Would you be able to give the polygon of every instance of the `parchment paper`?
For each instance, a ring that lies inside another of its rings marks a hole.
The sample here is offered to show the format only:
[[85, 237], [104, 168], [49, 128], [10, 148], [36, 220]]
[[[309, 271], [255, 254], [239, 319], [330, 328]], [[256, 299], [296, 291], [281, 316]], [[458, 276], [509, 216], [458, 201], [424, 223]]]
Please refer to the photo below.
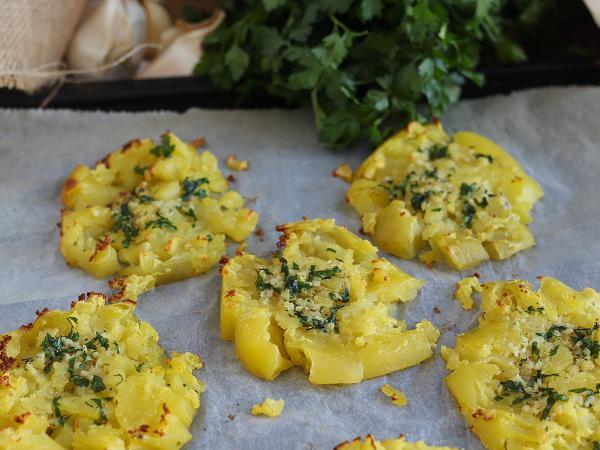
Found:
[[[193, 110], [184, 114], [166, 113], [113, 114], [60, 111], [0, 111], [0, 333], [33, 319], [36, 308], [66, 308], [79, 293], [92, 290], [108, 291], [107, 285], [80, 270], [67, 267], [57, 249], [61, 182], [76, 163], [90, 164], [134, 137], [156, 137], [168, 128], [187, 140], [204, 135], [210, 149], [223, 160], [230, 153], [251, 160], [250, 171], [237, 174], [237, 188], [248, 197], [258, 197], [252, 206], [261, 214], [260, 225], [266, 232], [264, 243], [252, 236], [248, 251], [264, 255], [272, 250], [277, 235], [274, 225], [307, 217], [334, 217], [339, 223], [357, 232], [360, 220], [343, 198], [348, 185], [329, 174], [339, 163], [348, 162], [355, 168], [367, 153], [367, 148], [337, 153], [324, 150], [318, 143], [309, 111], [213, 111]], [[273, 382], [262, 381], [245, 372], [236, 359], [233, 344], [219, 339], [219, 277], [216, 270], [206, 275], [158, 288], [141, 297], [137, 313], [159, 331], [165, 349], [200, 353], [207, 365], [198, 375], [208, 386], [192, 428], [194, 438], [187, 449], [329, 449], [339, 442], [372, 432], [378, 438], [395, 437], [402, 432], [411, 440], [425, 439], [428, 443], [481, 450], [478, 440], [470, 434], [442, 380], [447, 371], [438, 349], [432, 359], [401, 372], [349, 386], [312, 386], [299, 368], [290, 369]], [[533, 281], [538, 274], [556, 277], [579, 289], [589, 286], [599, 289], [600, 257], [599, 187], [600, 159], [600, 88], [564, 88], [531, 91], [457, 104], [443, 119], [448, 131], [467, 129], [485, 134], [509, 150], [542, 185], [546, 195], [535, 208], [532, 229], [539, 245], [506, 261], [485, 263], [477, 269], [484, 281], [519, 277]], [[407, 272], [426, 281], [418, 298], [401, 310], [410, 325], [425, 317], [444, 330], [439, 343], [453, 346], [456, 334], [474, 326], [479, 311], [464, 312], [452, 297], [455, 282], [464, 275], [440, 266], [430, 270], [417, 262], [391, 259]], [[251, 416], [248, 409], [268, 396], [286, 401], [282, 416], [272, 419]], [[385, 381], [405, 391], [409, 404], [399, 409], [378, 391]]]

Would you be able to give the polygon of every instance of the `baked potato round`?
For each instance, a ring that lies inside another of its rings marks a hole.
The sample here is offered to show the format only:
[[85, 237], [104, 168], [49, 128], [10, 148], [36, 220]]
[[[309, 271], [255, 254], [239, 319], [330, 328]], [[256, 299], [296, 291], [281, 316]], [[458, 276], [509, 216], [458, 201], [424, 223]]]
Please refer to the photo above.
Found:
[[447, 386], [454, 397], [472, 432], [478, 436], [485, 447], [492, 450], [517, 449], [591, 449], [599, 446], [600, 438], [600, 294], [589, 288], [578, 292], [555, 279], [542, 277], [537, 291], [527, 282], [518, 280], [486, 283], [481, 285], [481, 307], [483, 311], [478, 327], [457, 337], [455, 349], [443, 348], [442, 353], [451, 372], [446, 379]]
[[371, 236], [376, 244], [383, 250], [404, 259], [411, 259], [418, 255], [427, 265], [439, 260], [458, 270], [472, 268], [489, 259], [505, 259], [534, 245], [534, 238], [526, 225], [531, 221], [530, 213], [534, 204], [543, 194], [540, 187], [506, 151], [485, 137], [471, 132], [458, 132], [450, 139], [439, 122], [427, 125], [414, 122], [382, 144], [357, 170], [347, 194], [347, 200], [361, 214], [363, 231]]
[[203, 273], [215, 265], [225, 252], [225, 237], [241, 242], [252, 232], [258, 221], [257, 213], [244, 207], [244, 198], [235, 191], [228, 190], [228, 183], [219, 170], [216, 157], [206, 150], [199, 154], [195, 148], [168, 132], [158, 144], [149, 139], [132, 141], [106, 157], [93, 168], [77, 166], [64, 183], [62, 197], [66, 209], [62, 210], [60, 249], [69, 265], [80, 267], [100, 279], [114, 274], [154, 276], [156, 284], [175, 281]]
[[378, 257], [376, 248], [333, 221], [316, 219], [287, 224], [278, 228], [282, 233], [278, 245], [279, 249], [269, 261], [249, 254], [242, 254], [231, 259], [222, 269], [221, 316], [221, 334], [224, 339], [235, 341], [237, 355], [244, 367], [253, 374], [272, 381], [282, 371], [294, 365], [305, 367], [311, 383], [322, 384], [355, 383], [414, 365], [430, 357], [439, 335], [438, 330], [426, 319], [409, 331], [404, 322], [393, 317], [393, 304], [414, 300], [423, 282], [408, 275], [386, 260]]

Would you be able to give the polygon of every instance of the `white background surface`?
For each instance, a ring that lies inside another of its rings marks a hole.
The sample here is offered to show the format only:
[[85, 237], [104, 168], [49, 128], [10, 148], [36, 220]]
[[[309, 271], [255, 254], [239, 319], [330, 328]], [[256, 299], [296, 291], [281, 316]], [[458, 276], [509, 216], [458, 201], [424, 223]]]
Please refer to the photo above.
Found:
[[[61, 182], [76, 163], [91, 164], [134, 137], [157, 137], [168, 128], [187, 140], [203, 136], [222, 163], [229, 153], [251, 160], [250, 171], [236, 174], [239, 182], [231, 186], [249, 198], [258, 197], [250, 206], [259, 212], [266, 239], [262, 242], [252, 235], [248, 251], [263, 255], [272, 250], [277, 236], [274, 225], [307, 217], [332, 217], [355, 232], [359, 229], [359, 218], [344, 200], [347, 185], [329, 174], [342, 161], [356, 167], [369, 149], [333, 153], [319, 146], [309, 111], [192, 111], [185, 114], [165, 113], [118, 114], [68, 112], [0, 111], [0, 332], [9, 331], [34, 318], [34, 311], [45, 306], [65, 308], [83, 291], [108, 291], [105, 281], [97, 280], [82, 271], [67, 267], [57, 248]], [[207, 366], [198, 374], [208, 386], [192, 429], [194, 438], [187, 449], [327, 449], [344, 440], [369, 433], [383, 439], [403, 433], [411, 440], [424, 439], [430, 444], [482, 449], [476, 438], [469, 433], [442, 380], [446, 371], [438, 349], [432, 359], [407, 370], [351, 386], [312, 386], [299, 368], [290, 369], [273, 382], [262, 381], [245, 372], [236, 360], [233, 344], [220, 339], [218, 319], [220, 279], [215, 269], [207, 275], [155, 289], [141, 297], [137, 313], [159, 331], [165, 349], [200, 353]], [[546, 195], [535, 208], [532, 229], [539, 245], [506, 261], [485, 263], [477, 269], [484, 281], [518, 277], [535, 282], [536, 275], [554, 276], [579, 289], [589, 286], [600, 289], [600, 88], [566, 88], [537, 90], [457, 104], [443, 119], [447, 132], [468, 129], [489, 136], [511, 152], [542, 185]], [[440, 265], [430, 270], [417, 262], [389, 258], [402, 268], [426, 282], [418, 298], [401, 310], [410, 326], [425, 317], [442, 329], [441, 344], [453, 345], [456, 334], [474, 326], [479, 311], [464, 312], [452, 297], [455, 281], [473, 271], [460, 274]], [[286, 399], [285, 411], [276, 420], [249, 416], [249, 408], [268, 396]], [[378, 389], [386, 381], [406, 392], [409, 406], [397, 409]]]

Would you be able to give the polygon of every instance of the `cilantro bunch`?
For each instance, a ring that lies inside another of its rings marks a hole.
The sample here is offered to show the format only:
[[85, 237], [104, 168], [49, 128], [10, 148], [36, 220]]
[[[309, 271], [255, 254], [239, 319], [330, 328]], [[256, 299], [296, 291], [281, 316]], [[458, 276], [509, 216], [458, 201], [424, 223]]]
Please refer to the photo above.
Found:
[[519, 61], [525, 58], [523, 50], [508, 34], [514, 27], [514, 19], [506, 19], [506, 9], [527, 8], [529, 0], [321, 0], [313, 2], [294, 0], [227, 0], [221, 4], [227, 15], [223, 24], [204, 41], [205, 53], [196, 68], [196, 74], [208, 76], [217, 87], [235, 92], [241, 104], [267, 95], [282, 99], [288, 106], [311, 103], [321, 141], [331, 147], [345, 147], [360, 139], [368, 139], [376, 145], [391, 132], [389, 126], [397, 126], [411, 119], [423, 119], [440, 114], [459, 98], [462, 84], [468, 79], [479, 85], [484, 81], [477, 68], [483, 52], [505, 61]]

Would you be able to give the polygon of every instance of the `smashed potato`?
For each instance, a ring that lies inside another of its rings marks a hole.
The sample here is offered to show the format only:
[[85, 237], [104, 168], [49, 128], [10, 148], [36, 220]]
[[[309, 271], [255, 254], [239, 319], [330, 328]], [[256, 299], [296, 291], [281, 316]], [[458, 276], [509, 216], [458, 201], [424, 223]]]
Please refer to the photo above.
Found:
[[275, 417], [279, 416], [282, 412], [284, 407], [284, 400], [275, 400], [269, 397], [264, 400], [262, 404], [255, 404], [251, 409], [251, 414], [255, 416], [262, 415], [270, 417]]
[[199, 407], [204, 384], [193, 376], [192, 371], [201, 367], [202, 363], [196, 355], [174, 353], [169, 360], [158, 343], [158, 334], [149, 324], [136, 319], [133, 302], [108, 303], [102, 294], [89, 293], [73, 303], [71, 311], [41, 311], [34, 322], [0, 337], [0, 449], [100, 450], [109, 449], [178, 449], [193, 438], [188, 430]]
[[411, 259], [418, 255], [427, 265], [439, 260], [458, 270], [472, 268], [489, 259], [505, 259], [534, 245], [535, 241], [526, 224], [531, 222], [530, 212], [534, 204], [543, 194], [541, 188], [505, 150], [483, 136], [469, 132], [458, 132], [451, 138], [444, 132], [440, 122], [424, 126], [415, 122], [386, 141], [361, 165], [347, 194], [347, 200], [361, 215], [364, 232], [372, 235], [374, 241], [381, 249], [404, 259]]
[[406, 274], [386, 260], [377, 257], [376, 248], [333, 221], [316, 219], [284, 225], [277, 229], [283, 233], [278, 244], [279, 251], [269, 260], [246, 254], [236, 256], [224, 266], [221, 299], [221, 334], [224, 339], [235, 341], [237, 355], [244, 367], [257, 377], [272, 380], [282, 371], [294, 365], [305, 367], [311, 383], [320, 384], [355, 383], [414, 365], [430, 357], [439, 335], [438, 330], [428, 321], [419, 322], [414, 329], [408, 331], [405, 324], [390, 315], [393, 304], [414, 300], [422, 282]]
[[407, 405], [408, 401], [404, 393], [388, 384], [383, 384], [380, 389], [382, 393], [386, 396], [390, 398], [391, 402], [396, 406], [402, 407]]
[[483, 311], [478, 327], [457, 337], [455, 349], [442, 348], [451, 374], [445, 379], [449, 389], [455, 398], [471, 430], [478, 436], [485, 447], [493, 450], [516, 449], [592, 449], [600, 445], [600, 295], [590, 288], [577, 292], [555, 279], [543, 277], [538, 292], [526, 281], [490, 282], [481, 285], [481, 307]]
[[199, 154], [192, 145], [185, 143], [170, 132], [163, 135], [160, 145], [148, 139], [132, 141], [106, 157], [93, 168], [77, 165], [64, 184], [62, 195], [66, 209], [62, 211], [60, 249], [69, 265], [80, 267], [99, 279], [116, 273], [124, 275], [152, 275], [158, 284], [175, 281], [203, 273], [216, 264], [225, 252], [225, 236], [239, 242], [243, 240], [253, 231], [259, 217], [254, 211], [244, 208], [244, 200], [239, 193], [227, 190], [228, 183], [217, 168], [217, 159], [207, 151]]
[[429, 446], [423, 442], [412, 443], [405, 441], [403, 435], [396, 439], [390, 439], [382, 441], [377, 441], [372, 435], [367, 435], [363, 441], [360, 437], [354, 439], [354, 440], [342, 443], [336, 446], [334, 450], [456, 450], [456, 448]]

